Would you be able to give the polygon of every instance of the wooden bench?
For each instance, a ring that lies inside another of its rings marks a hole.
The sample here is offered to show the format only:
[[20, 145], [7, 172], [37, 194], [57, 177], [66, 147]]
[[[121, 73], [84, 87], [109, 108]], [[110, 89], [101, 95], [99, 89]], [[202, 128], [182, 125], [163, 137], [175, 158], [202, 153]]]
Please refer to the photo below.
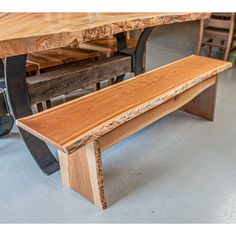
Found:
[[103, 209], [107, 207], [104, 191], [104, 183], [102, 165], [101, 152], [123, 139], [172, 112], [178, 109], [209, 120], [213, 120], [215, 105], [217, 74], [231, 67], [231, 63], [199, 56], [192, 55], [181, 60], [143, 74], [134, 78], [77, 99], [37, 114], [17, 120], [17, 125], [28, 132], [53, 145], [57, 148], [59, 157], [61, 172], [62, 182], [70, 188], [78, 192], [97, 206]]

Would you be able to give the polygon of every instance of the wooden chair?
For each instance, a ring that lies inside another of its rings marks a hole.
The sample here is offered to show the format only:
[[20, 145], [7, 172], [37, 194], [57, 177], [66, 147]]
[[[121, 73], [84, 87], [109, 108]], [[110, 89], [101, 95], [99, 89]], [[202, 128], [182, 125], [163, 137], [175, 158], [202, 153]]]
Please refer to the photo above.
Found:
[[211, 18], [209, 19], [201, 20], [200, 27], [199, 39], [197, 51], [197, 54], [200, 55], [202, 47], [207, 46], [209, 50], [208, 56], [210, 56], [211, 55], [212, 47], [216, 47], [225, 50], [224, 56], [224, 60], [228, 60], [229, 54], [232, 49], [233, 51], [232, 44], [233, 40], [235, 40], [236, 38], [235, 22], [236, 18], [235, 17], [235, 13], [212, 13]]
[[176, 62], [148, 72], [134, 78], [58, 106], [38, 114], [17, 120], [17, 125], [28, 132], [45, 141], [53, 145], [58, 151], [61, 173], [62, 182], [70, 188], [78, 192], [97, 206], [103, 209], [107, 206], [104, 190], [104, 180], [103, 176], [101, 152], [118, 142], [168, 114], [176, 110], [180, 109], [186, 112], [213, 121], [214, 115], [216, 92], [217, 74], [232, 66], [231, 63], [200, 56], [193, 55]]

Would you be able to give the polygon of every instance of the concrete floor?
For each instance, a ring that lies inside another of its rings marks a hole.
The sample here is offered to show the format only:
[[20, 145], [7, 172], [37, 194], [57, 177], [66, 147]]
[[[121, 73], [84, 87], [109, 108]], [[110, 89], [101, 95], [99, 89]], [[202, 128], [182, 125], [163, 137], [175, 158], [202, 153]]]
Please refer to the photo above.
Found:
[[[60, 180], [60, 172], [48, 177], [41, 173], [28, 152], [16, 128], [10, 135], [0, 138], [0, 222], [11, 223], [131, 223], [236, 223], [236, 148], [235, 144], [236, 134], [235, 122], [236, 110], [236, 67], [222, 74], [219, 82], [215, 122], [209, 122], [178, 111], [162, 119], [109, 149], [103, 155], [106, 194], [109, 206], [105, 211], [100, 211], [77, 193], [62, 186]], [[185, 23], [159, 27], [153, 33], [147, 49], [147, 61], [149, 69], [181, 58], [195, 52], [198, 34], [198, 23]]]

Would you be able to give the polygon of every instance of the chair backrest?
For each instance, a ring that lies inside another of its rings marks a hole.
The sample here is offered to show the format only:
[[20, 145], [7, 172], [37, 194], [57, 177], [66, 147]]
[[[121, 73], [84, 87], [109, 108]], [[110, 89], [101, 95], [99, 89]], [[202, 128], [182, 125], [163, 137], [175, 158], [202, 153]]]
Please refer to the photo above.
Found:
[[204, 27], [210, 27], [220, 29], [227, 29], [229, 30], [234, 29], [235, 23], [235, 13], [212, 13], [211, 16], [211, 18], [207, 19], [204, 20]]

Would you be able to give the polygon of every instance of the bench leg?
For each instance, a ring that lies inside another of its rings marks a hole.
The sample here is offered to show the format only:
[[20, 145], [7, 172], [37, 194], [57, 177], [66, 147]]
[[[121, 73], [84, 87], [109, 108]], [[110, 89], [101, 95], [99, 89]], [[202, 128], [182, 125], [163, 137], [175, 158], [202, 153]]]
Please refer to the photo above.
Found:
[[106, 209], [106, 203], [104, 191], [104, 183], [102, 169], [102, 164], [100, 144], [99, 141], [95, 141], [86, 145], [81, 148], [70, 154], [65, 153], [61, 151], [58, 151], [59, 160], [61, 169], [61, 176], [63, 184], [72, 189], [78, 192], [98, 207], [102, 209]]
[[215, 76], [215, 84], [205, 90], [188, 103], [181, 108], [179, 109], [190, 114], [195, 115], [208, 120], [212, 121], [214, 120], [214, 116], [216, 97], [217, 83], [217, 79]]

